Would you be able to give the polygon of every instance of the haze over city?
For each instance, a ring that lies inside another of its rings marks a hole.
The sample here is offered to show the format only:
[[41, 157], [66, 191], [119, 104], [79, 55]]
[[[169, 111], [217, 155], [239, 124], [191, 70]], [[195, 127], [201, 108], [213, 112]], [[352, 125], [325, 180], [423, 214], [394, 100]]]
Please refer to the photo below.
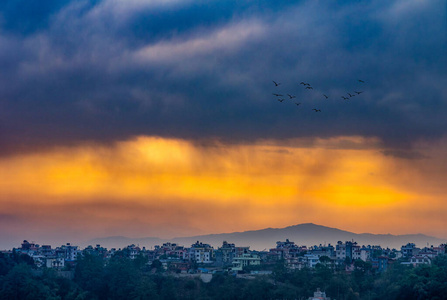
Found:
[[33, 3], [11, 0], [0, 4], [0, 249], [17, 246], [25, 239], [45, 244], [76, 243], [111, 236], [174, 238], [184, 236], [275, 228], [304, 223], [314, 223], [358, 233], [425, 234], [447, 240], [447, 134], [447, 6], [445, 1], [398, 0], [356, 1], [272, 1], [102, 0], [64, 1], [44, 0]]

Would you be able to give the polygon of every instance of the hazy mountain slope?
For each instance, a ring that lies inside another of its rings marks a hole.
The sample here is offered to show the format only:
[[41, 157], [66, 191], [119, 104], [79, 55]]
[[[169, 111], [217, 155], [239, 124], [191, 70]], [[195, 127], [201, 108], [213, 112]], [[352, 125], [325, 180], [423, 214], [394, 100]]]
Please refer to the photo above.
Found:
[[149, 249], [155, 245], [160, 245], [165, 242], [173, 242], [188, 247], [197, 241], [208, 243], [215, 247], [221, 246], [223, 241], [234, 243], [239, 246], [249, 246], [253, 249], [260, 250], [274, 248], [277, 241], [283, 241], [287, 239], [294, 242], [299, 245], [304, 245], [309, 246], [323, 244], [335, 244], [339, 241], [349, 241], [353, 240], [362, 245], [381, 245], [382, 247], [399, 248], [408, 242], [412, 242], [421, 247], [428, 245], [438, 245], [447, 241], [421, 234], [402, 235], [380, 234], [372, 234], [368, 233], [358, 234], [333, 228], [323, 226], [309, 223], [280, 228], [268, 228], [260, 230], [195, 236], [189, 237], [180, 237], [168, 240], [157, 238], [144, 238], [134, 239], [123, 237], [111, 237], [93, 240], [89, 242], [91, 245], [100, 244], [106, 247], [112, 247], [120, 248], [130, 244], [138, 244]]

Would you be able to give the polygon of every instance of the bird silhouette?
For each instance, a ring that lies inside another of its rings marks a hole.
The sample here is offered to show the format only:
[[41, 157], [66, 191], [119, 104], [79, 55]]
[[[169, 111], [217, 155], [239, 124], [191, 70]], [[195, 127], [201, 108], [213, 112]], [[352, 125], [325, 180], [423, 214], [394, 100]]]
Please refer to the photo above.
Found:
[[295, 103], [298, 107], [301, 103], [299, 103], [295, 102]]
[[278, 101], [282, 103], [285, 99], [278, 99]]
[[363, 91], [357, 92], [358, 91], [353, 91], [359, 95], [362, 93], [363, 93]]
[[359, 79], [358, 81], [361, 83], [364, 83], [364, 81]]
[[307, 84], [303, 82], [299, 82], [301, 83], [300, 84], [305, 85]]
[[324, 94], [323, 95], [327, 100], [328, 98], [328, 96]]
[[314, 89], [310, 86], [307, 86], [306, 89]]
[[284, 95], [280, 94], [273, 93], [273, 95], [279, 97]]
[[290, 99], [296, 98], [296, 96], [288, 94], [286, 95], [288, 95]]
[[353, 95], [349, 93], [348, 92], [349, 97], [354, 97], [356, 95]]
[[316, 112], [321, 112], [321, 110], [319, 109], [313, 108], [315, 109], [311, 109], [314, 110]]
[[342, 96], [341, 96], [344, 100], [348, 100], [349, 98]]
[[278, 86], [282, 83], [278, 83], [274, 81], [272, 82], [276, 85], [274, 86]]

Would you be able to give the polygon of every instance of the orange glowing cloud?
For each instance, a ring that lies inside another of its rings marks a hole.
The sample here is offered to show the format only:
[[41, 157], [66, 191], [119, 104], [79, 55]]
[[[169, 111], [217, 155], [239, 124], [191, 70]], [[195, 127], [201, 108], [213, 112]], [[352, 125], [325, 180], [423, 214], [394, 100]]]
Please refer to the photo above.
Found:
[[[446, 175], [443, 169], [437, 170], [434, 162], [431, 168], [422, 160], [400, 159], [384, 154], [377, 140], [358, 137], [343, 137], [328, 139], [307, 139], [283, 141], [264, 141], [253, 144], [226, 145], [218, 142], [200, 145], [184, 140], [142, 136], [129, 141], [117, 142], [112, 148], [101, 145], [82, 145], [70, 148], [57, 148], [47, 152], [7, 157], [0, 159], [0, 212], [19, 219], [23, 222], [3, 222], [8, 230], [20, 232], [29, 221], [42, 231], [51, 232], [62, 230], [90, 237], [123, 234], [134, 236], [192, 234], [235, 231], [271, 227], [279, 227], [306, 222], [312, 222], [359, 232], [403, 233], [426, 230], [433, 234], [443, 234], [442, 230], [431, 230], [432, 226], [447, 225], [441, 218], [446, 212], [437, 189], [426, 190], [421, 186], [408, 184], [422, 179], [423, 173], [435, 170], [439, 179]], [[428, 216], [425, 225], [417, 227], [413, 222], [415, 218], [415, 205]], [[440, 157], [441, 150], [433, 150], [432, 156]], [[57, 224], [66, 221], [67, 228], [58, 228]], [[446, 189], [436, 185], [442, 192]], [[438, 147], [445, 149], [443, 144]]]

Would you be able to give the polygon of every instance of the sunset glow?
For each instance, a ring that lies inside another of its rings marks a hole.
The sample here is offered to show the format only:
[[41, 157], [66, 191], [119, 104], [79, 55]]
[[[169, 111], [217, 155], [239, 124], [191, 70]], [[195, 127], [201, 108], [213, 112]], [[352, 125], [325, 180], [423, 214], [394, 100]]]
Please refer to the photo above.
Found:
[[[46, 227], [63, 220], [70, 220], [69, 228], [76, 231], [89, 226], [89, 235], [93, 238], [107, 228], [121, 227], [129, 235], [173, 236], [174, 232], [159, 225], [169, 220], [170, 227], [181, 228], [179, 234], [222, 232], [264, 228], [270, 226], [279, 227], [311, 221], [323, 224], [334, 224], [339, 227], [356, 232], [365, 232], [373, 222], [378, 232], [387, 233], [391, 225], [395, 232], [402, 233], [423, 230], [442, 235], [442, 230], [433, 229], [433, 225], [446, 224], [438, 217], [423, 225], [415, 223], [411, 212], [416, 205], [419, 211], [435, 214], [439, 211], [441, 203], [432, 202], [436, 195], [419, 194], [418, 188], [402, 186], [391, 171], [395, 167], [395, 160], [382, 154], [371, 141], [358, 137], [354, 139], [358, 149], [350, 149], [343, 146], [347, 138], [313, 141], [313, 146], [300, 146], [304, 141], [276, 142], [272, 140], [261, 143], [241, 145], [227, 145], [217, 142], [202, 146], [183, 140], [141, 136], [132, 140], [117, 143], [111, 147], [96, 145], [61, 148], [34, 154], [26, 154], [0, 160], [0, 182], [1, 208], [20, 220], [28, 220], [43, 226], [46, 231], [57, 230]], [[398, 167], [410, 170], [406, 183], [419, 180], [411, 162], [402, 161]], [[128, 225], [129, 218], [135, 221]], [[36, 235], [43, 234], [37, 230]]]

